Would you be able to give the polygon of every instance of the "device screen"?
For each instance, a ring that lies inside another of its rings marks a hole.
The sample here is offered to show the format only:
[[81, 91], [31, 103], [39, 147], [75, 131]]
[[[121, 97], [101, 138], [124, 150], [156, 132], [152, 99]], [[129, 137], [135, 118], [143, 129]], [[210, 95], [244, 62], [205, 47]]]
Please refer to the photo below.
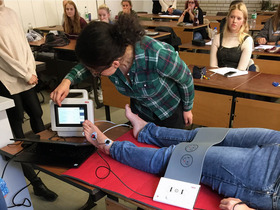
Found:
[[54, 106], [55, 110], [55, 118], [56, 126], [59, 127], [81, 127], [83, 122], [87, 119], [88, 119], [87, 114], [87, 106], [82, 104], [77, 104], [73, 105], [63, 105], [60, 107], [56, 105]]

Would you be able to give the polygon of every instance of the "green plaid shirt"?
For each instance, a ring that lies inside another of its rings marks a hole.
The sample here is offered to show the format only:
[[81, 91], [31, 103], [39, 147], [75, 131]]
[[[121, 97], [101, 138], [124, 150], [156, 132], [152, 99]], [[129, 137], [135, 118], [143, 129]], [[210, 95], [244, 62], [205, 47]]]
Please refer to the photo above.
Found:
[[[172, 115], [180, 102], [182, 102], [184, 111], [188, 111], [192, 109], [194, 97], [194, 92], [193, 79], [190, 71], [185, 63], [180, 58], [178, 54], [173, 47], [168, 44], [161, 42], [147, 36], [145, 36], [141, 41], [136, 44], [135, 49], [135, 59], [129, 72], [130, 84], [119, 69], [112, 75], [109, 78], [114, 84], [118, 91], [122, 94], [135, 99], [135, 105], [139, 112], [143, 114], [153, 121], [152, 114], [153, 112], [159, 119], [164, 120]], [[84, 79], [90, 75], [90, 72], [85, 69], [83, 65], [80, 64], [75, 66], [65, 78], [69, 79], [74, 84]]]

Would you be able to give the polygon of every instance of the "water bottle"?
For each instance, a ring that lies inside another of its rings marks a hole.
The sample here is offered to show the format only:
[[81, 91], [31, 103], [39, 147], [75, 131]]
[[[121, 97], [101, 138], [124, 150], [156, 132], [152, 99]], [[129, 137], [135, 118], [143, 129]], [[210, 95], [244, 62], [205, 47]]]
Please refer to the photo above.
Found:
[[28, 23], [28, 32], [32, 31], [33, 29], [33, 27], [31, 23]]
[[256, 26], [256, 24], [257, 14], [255, 9], [254, 12], [252, 14], [251, 18], [250, 29], [254, 29]]
[[84, 13], [85, 20], [88, 21], [88, 11], [87, 6], [85, 6]]
[[218, 34], [217, 27], [214, 27], [214, 30], [212, 32], [212, 38], [211, 36], [212, 42], [216, 34]]
[[193, 26], [197, 26], [199, 23], [198, 17], [199, 13], [198, 15], [199, 12], [197, 7], [195, 7], [193, 13], [194, 13], [194, 17]]

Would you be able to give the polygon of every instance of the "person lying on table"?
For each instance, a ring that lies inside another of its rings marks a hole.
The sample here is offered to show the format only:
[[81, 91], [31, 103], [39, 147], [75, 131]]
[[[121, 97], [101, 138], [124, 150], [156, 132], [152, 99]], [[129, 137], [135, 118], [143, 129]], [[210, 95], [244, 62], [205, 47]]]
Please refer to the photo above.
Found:
[[140, 117], [148, 121], [151, 121], [158, 125], [169, 127], [183, 128], [187, 125], [192, 124], [192, 109], [194, 97], [194, 88], [192, 75], [186, 64], [181, 59], [173, 47], [166, 43], [158, 41], [154, 39], [144, 35], [145, 33], [138, 20], [128, 15], [121, 15], [118, 21], [114, 24], [109, 24], [102, 22], [92, 22], [84, 29], [77, 40], [76, 49], [76, 54], [83, 65], [76, 66], [65, 78], [61, 83], [51, 94], [52, 100], [59, 105], [69, 92], [70, 85], [80, 81], [91, 74], [94, 76], [99, 75], [108, 76], [120, 93], [131, 98], [131, 104], [133, 112], [139, 114]]
[[[236, 129], [230, 129], [223, 141], [209, 149], [206, 154], [202, 170], [201, 183], [205, 184], [226, 197], [237, 197], [241, 199], [231, 198], [226, 198], [220, 201], [220, 209], [251, 209], [240, 201], [242, 200], [254, 208], [269, 210], [268, 209], [280, 210], [280, 132], [272, 130], [260, 128], [238, 128]], [[133, 128], [133, 135], [139, 142], [158, 146], [159, 148], [138, 147], [130, 141], [112, 141], [104, 134], [91, 122], [87, 120], [83, 123], [84, 133], [87, 140], [100, 150], [114, 159], [124, 164], [143, 171], [161, 176], [165, 173], [171, 155], [178, 143], [185, 142], [191, 142], [194, 138], [199, 130], [199, 128], [192, 130], [178, 129], [161, 127], [157, 126], [153, 123], [149, 123], [143, 120], [138, 116], [132, 113], [130, 107], [126, 104], [125, 111], [126, 116], [132, 124]], [[91, 138], [93, 132], [96, 132], [97, 139]]]
[[278, 8], [274, 15], [268, 20], [266, 22], [263, 28], [255, 38], [256, 43], [258, 44], [265, 45], [263, 44], [274, 45], [279, 45], [280, 43], [280, 5], [279, 3]]
[[181, 15], [182, 13], [182, 11], [178, 9], [176, 9], [177, 5], [177, 0], [159, 0], [159, 3], [162, 9], [162, 14], [169, 15]]
[[248, 14], [247, 9], [244, 3], [240, 2], [231, 6], [229, 12], [227, 16], [227, 21], [223, 31], [219, 34], [215, 36], [211, 47], [210, 56], [210, 66], [215, 68], [216, 67], [229, 67], [236, 68], [240, 70], [245, 70], [256, 71], [256, 68], [251, 59], [252, 52], [253, 48], [253, 40], [251, 36], [247, 33], [249, 28], [248, 25]]

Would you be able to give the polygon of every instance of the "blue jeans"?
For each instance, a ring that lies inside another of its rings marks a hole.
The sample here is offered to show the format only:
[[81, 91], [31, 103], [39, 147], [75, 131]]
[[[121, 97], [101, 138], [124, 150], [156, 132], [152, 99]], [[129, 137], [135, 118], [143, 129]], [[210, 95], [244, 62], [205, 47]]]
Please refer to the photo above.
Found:
[[[207, 153], [205, 159], [202, 172], [201, 183], [210, 186], [219, 193], [227, 197], [237, 197], [252, 204], [251, 207], [262, 209], [280, 209], [280, 179], [279, 175], [280, 167], [280, 132], [267, 129], [257, 128], [241, 128], [237, 129], [230, 129], [223, 142], [210, 148]], [[121, 142], [114, 142], [110, 150], [111, 156], [122, 163], [146, 172], [160, 175], [164, 174], [171, 155], [176, 145], [181, 142], [192, 141], [199, 129], [191, 130], [186, 130], [158, 127], [152, 123], [148, 123], [139, 134], [138, 141], [144, 143], [156, 145], [160, 149], [138, 147], [132, 143], [127, 141]]]
[[203, 40], [203, 37], [201, 33], [199, 32], [194, 32], [193, 39], [194, 40]]

